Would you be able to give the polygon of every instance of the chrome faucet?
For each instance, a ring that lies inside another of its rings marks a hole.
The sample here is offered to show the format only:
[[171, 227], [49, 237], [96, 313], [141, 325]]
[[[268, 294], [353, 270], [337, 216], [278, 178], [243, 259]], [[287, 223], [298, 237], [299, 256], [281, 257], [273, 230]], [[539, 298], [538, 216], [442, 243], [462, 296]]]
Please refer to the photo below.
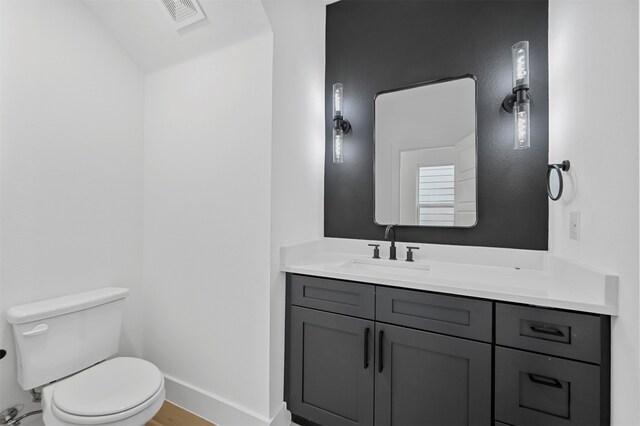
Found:
[[[396, 248], [395, 244], [396, 234], [395, 229], [393, 225], [390, 225], [386, 227], [385, 234], [385, 239], [387, 239], [391, 241], [390, 251], [390, 255], [389, 259], [392, 260], [397, 260], [396, 253]], [[393, 232], [393, 236], [391, 238], [390, 235], [391, 232]]]

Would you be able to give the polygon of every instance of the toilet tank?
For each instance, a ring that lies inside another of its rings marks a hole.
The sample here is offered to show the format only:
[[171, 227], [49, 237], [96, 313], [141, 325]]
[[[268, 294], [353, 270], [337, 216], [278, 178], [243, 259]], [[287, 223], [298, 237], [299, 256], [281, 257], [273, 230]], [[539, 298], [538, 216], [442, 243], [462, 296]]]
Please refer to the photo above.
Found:
[[108, 287], [99, 289], [12, 307], [7, 310], [7, 321], [12, 324], [16, 348], [17, 366], [17, 380], [24, 390], [32, 389], [75, 373], [113, 355], [118, 352], [125, 299], [130, 291], [125, 288]]

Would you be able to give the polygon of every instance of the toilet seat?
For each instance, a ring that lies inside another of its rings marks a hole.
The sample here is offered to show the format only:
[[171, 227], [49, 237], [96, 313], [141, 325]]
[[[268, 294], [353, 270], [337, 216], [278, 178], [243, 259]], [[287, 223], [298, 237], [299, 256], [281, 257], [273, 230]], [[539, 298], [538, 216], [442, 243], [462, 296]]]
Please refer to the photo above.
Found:
[[57, 419], [68, 423], [89, 425], [108, 424], [132, 417], [156, 403], [160, 399], [164, 400], [164, 378], [156, 366], [142, 359], [122, 357], [109, 360], [85, 370], [57, 383], [53, 390], [50, 402], [51, 412]]

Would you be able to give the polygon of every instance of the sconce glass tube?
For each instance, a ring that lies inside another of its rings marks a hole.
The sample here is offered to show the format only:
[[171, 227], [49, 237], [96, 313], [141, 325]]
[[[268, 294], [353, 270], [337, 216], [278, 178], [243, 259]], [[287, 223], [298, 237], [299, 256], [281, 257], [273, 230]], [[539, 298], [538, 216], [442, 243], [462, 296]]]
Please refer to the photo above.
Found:
[[343, 138], [344, 134], [341, 128], [333, 128], [333, 163], [344, 163], [343, 150]]
[[529, 89], [529, 45], [528, 41], [522, 41], [512, 45], [513, 84], [513, 91], [525, 89]]
[[333, 87], [332, 95], [333, 99], [333, 163], [343, 163], [344, 161], [343, 139], [345, 134], [349, 133], [351, 126], [349, 122], [343, 118], [342, 112], [343, 98], [343, 85], [340, 83], [335, 83]]
[[514, 128], [515, 132], [514, 137], [514, 149], [519, 150], [530, 148], [530, 112], [529, 108], [530, 104], [527, 100], [524, 102], [516, 102], [514, 109], [514, 115], [515, 119]]
[[340, 82], [333, 85], [333, 115], [334, 119], [337, 117], [342, 117], [342, 106], [343, 90], [343, 86]]
[[508, 95], [503, 103], [503, 107], [509, 112], [514, 113], [514, 149], [521, 150], [530, 148], [530, 110], [529, 81], [530, 76], [529, 67], [529, 45], [528, 41], [520, 41], [512, 46], [512, 84], [513, 82], [512, 94]]

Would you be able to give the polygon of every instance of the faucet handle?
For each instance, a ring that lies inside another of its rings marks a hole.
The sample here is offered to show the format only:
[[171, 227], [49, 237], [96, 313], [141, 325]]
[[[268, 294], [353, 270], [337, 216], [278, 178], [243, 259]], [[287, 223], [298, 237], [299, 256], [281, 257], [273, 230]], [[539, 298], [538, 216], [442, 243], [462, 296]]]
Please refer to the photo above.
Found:
[[415, 261], [414, 260], [413, 258], [413, 254], [412, 250], [419, 250], [419, 247], [407, 246], [407, 254], [406, 261], [411, 262]]
[[374, 247], [373, 253], [373, 257], [371, 258], [378, 259], [380, 258], [379, 253], [379, 244], [368, 244], [368, 246]]

